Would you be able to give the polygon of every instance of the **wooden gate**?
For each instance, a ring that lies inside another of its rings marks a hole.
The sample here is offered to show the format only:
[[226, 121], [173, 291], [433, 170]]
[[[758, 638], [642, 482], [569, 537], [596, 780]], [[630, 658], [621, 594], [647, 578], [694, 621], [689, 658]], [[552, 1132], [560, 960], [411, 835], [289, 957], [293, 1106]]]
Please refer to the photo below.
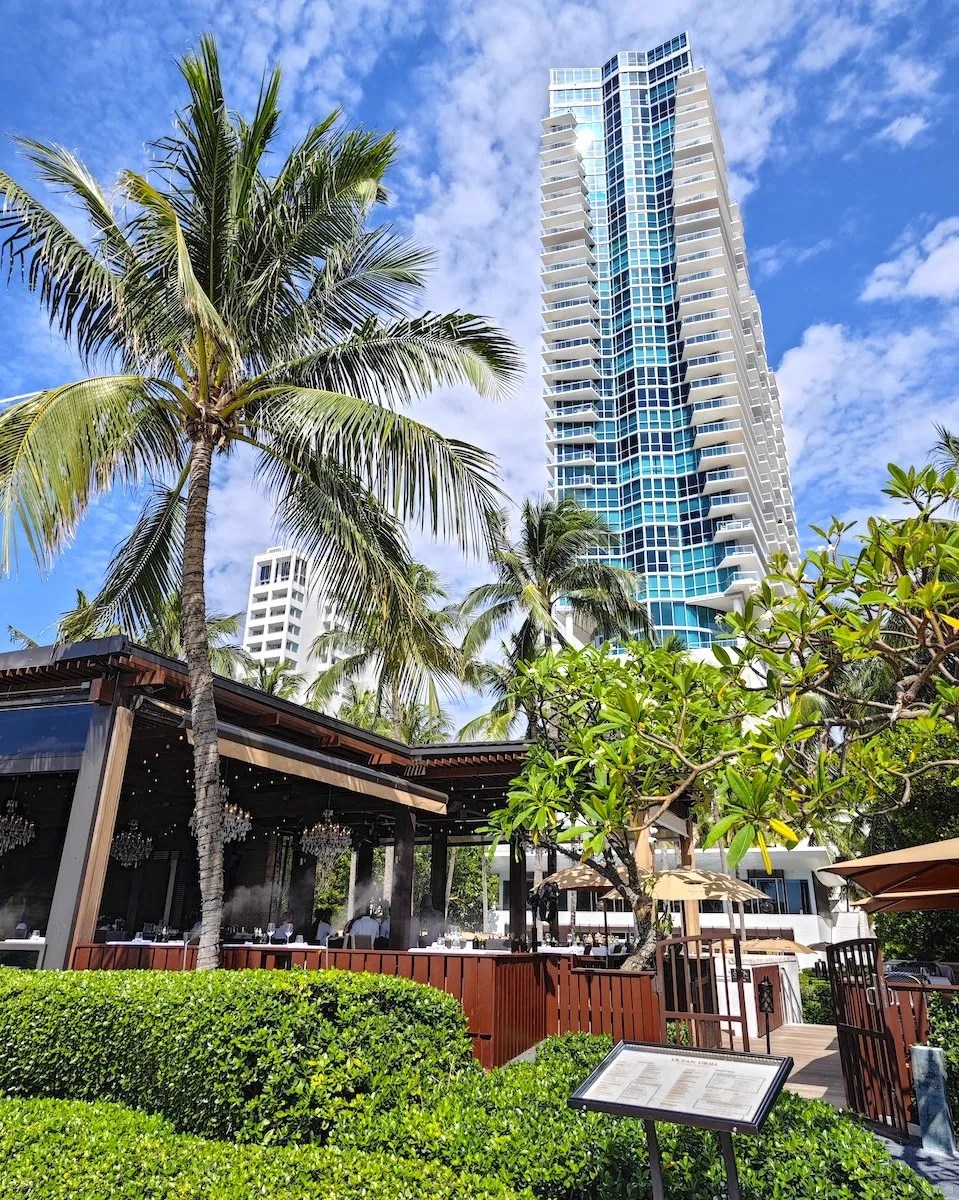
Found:
[[657, 945], [657, 980], [662, 1000], [661, 1034], [663, 1042], [691, 1044], [701, 1048], [715, 1048], [724, 1045], [731, 1049], [739, 1042], [739, 1048], [749, 1051], [749, 1035], [746, 1011], [745, 989], [739, 937], [712, 938], [707, 936], [669, 937]]
[[887, 1135], [907, 1140], [911, 1095], [899, 1066], [907, 1048], [898, 1045], [894, 1028], [896, 997], [884, 979], [881, 953], [876, 939], [856, 939], [827, 947], [827, 962], [835, 1009], [838, 1044], [848, 1104], [868, 1122]]

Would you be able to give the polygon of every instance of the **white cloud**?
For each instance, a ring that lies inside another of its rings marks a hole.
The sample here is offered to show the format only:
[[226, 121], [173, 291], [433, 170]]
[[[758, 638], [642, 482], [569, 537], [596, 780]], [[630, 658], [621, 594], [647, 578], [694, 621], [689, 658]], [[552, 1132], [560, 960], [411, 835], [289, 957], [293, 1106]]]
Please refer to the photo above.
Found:
[[959, 217], [952, 217], [940, 222], [926, 235], [917, 241], [909, 241], [896, 257], [878, 265], [866, 281], [860, 298], [864, 300], [898, 299], [904, 296], [950, 300], [959, 296]]
[[800, 265], [831, 249], [836, 242], [833, 237], [824, 237], [809, 245], [802, 246], [786, 241], [759, 248], [751, 252], [749, 256], [752, 273], [759, 279], [769, 279], [788, 266]]
[[887, 462], [906, 464], [925, 462], [935, 438], [934, 424], [959, 424], [959, 390], [957, 386], [959, 315], [949, 312], [936, 323], [905, 328], [875, 328], [861, 333], [836, 324], [818, 324], [807, 329], [800, 344], [785, 354], [776, 372], [782, 399], [792, 478], [801, 505], [822, 521], [824, 495], [839, 509], [862, 509], [883, 504], [880, 491]]
[[902, 147], [906, 147], [916, 140], [929, 126], [928, 120], [922, 114], [914, 113], [895, 118], [879, 132], [878, 137], [891, 141]]
[[804, 70], [813, 71], [825, 70], [835, 65], [854, 49], [863, 50], [873, 39], [875, 31], [851, 18], [847, 13], [828, 13], [812, 25], [801, 51], [796, 60], [796, 65]]

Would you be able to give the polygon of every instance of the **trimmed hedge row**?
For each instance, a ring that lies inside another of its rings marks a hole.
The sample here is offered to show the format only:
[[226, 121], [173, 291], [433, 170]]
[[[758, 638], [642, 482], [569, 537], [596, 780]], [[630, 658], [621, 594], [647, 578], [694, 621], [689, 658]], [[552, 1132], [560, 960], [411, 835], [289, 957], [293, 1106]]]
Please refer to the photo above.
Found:
[[392, 977], [344, 972], [47, 972], [0, 970], [0, 1091], [12, 1095], [114, 1101], [168, 1117], [179, 1131], [246, 1142], [287, 1143], [323, 1141], [339, 1121], [368, 1119], [399, 1104], [414, 1104], [453, 1075], [476, 1070], [461, 1005], [447, 994]]
[[817, 977], [811, 970], [803, 970], [800, 974], [800, 994], [804, 1021], [808, 1023], [830, 1025], [835, 1024], [835, 1012], [831, 986], [828, 980]]
[[36, 1200], [263, 1200], [450, 1200], [524, 1200], [523, 1196], [497, 1181], [391, 1156], [348, 1154], [321, 1147], [275, 1147], [241, 1146], [177, 1134], [168, 1121], [116, 1105], [70, 1101], [0, 1099], [0, 1196]]
[[[516, 1063], [486, 1075], [467, 1074], [443, 1091], [425, 1111], [391, 1110], [370, 1122], [341, 1127], [335, 1132], [336, 1145], [360, 1152], [396, 1151], [417, 1159], [491, 1176], [518, 1190], [529, 1187], [539, 1200], [637, 1200], [650, 1194], [647, 1149], [641, 1123], [569, 1110], [566, 1098], [610, 1049], [610, 1039], [578, 1034], [548, 1040], [540, 1046], [534, 1063]], [[783, 1093], [760, 1136], [734, 1138], [745, 1199], [754, 1200], [942, 1200], [940, 1192], [894, 1160], [880, 1142], [849, 1117], [824, 1104]], [[703, 1131], [663, 1125], [659, 1129], [670, 1200], [712, 1200], [724, 1194], [724, 1174], [715, 1137]]]

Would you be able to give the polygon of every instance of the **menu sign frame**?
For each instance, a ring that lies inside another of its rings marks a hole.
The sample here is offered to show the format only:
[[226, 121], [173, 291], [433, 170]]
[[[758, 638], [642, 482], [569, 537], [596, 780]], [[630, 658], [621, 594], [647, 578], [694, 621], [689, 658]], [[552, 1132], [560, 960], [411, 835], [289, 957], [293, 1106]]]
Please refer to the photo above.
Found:
[[[705, 1049], [653, 1043], [624, 1041], [617, 1044], [567, 1102], [571, 1108], [601, 1112], [616, 1116], [683, 1125], [725, 1133], [758, 1134], [793, 1067], [793, 1058], [721, 1049]], [[643, 1078], [644, 1069], [653, 1079]]]

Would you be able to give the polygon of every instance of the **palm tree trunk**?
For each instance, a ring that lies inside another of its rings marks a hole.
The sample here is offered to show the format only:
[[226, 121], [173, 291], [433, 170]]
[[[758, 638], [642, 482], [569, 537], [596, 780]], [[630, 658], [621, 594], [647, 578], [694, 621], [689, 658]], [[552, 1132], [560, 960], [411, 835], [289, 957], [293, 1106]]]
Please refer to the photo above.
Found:
[[215, 969], [219, 963], [224, 884], [222, 828], [222, 803], [217, 723], [210, 650], [206, 618], [205, 581], [205, 553], [207, 520], [213, 449], [212, 439], [202, 435], [193, 445], [190, 463], [189, 488], [186, 507], [183, 558], [183, 640], [190, 687], [194, 761], [195, 805], [194, 811], [197, 843], [202, 924], [197, 963], [198, 970]]

